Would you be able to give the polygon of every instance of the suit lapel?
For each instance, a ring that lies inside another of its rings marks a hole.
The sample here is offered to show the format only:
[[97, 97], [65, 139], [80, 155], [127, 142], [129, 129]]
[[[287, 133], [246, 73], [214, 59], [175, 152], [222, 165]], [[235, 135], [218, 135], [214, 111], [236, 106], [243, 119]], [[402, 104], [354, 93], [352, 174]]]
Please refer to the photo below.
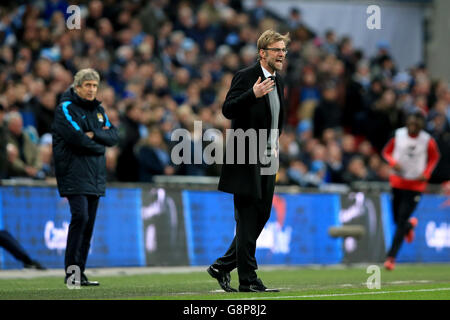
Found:
[[281, 80], [278, 75], [275, 78], [275, 79], [280, 105], [279, 120], [278, 127], [281, 128], [281, 125], [279, 124], [282, 124], [284, 120], [284, 112], [285, 108], [284, 101], [284, 88]]
[[[269, 128], [272, 120], [272, 116], [270, 106], [270, 101], [267, 93], [265, 96], [264, 94], [265, 106], [265, 112], [267, 116], [268, 120]], [[260, 62], [257, 62], [255, 65], [255, 69], [257, 76], [255, 82], [259, 76], [260, 78], [261, 76], [261, 82], [265, 80], [266, 78], [264, 75]]]

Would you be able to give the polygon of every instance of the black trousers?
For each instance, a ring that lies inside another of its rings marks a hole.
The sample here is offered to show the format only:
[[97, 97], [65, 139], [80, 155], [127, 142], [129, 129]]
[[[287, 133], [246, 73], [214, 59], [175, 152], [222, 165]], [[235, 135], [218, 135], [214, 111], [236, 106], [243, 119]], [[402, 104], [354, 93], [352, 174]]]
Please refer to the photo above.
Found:
[[73, 195], [67, 197], [69, 202], [71, 214], [71, 221], [69, 227], [65, 257], [65, 271], [70, 265], [75, 265], [79, 267], [81, 272], [84, 272], [94, 226], [99, 200], [99, 196], [85, 195]]
[[409, 220], [417, 205], [420, 200], [421, 194], [420, 192], [393, 188], [392, 191], [393, 200], [392, 201], [392, 206], [394, 218], [394, 221], [396, 225], [396, 229], [392, 244], [387, 256], [395, 258], [403, 242], [405, 235], [410, 231], [412, 227]]
[[31, 264], [32, 260], [25, 250], [20, 244], [8, 231], [4, 230], [0, 230], [0, 247], [2, 247], [12, 254], [16, 259], [24, 263], [25, 264]]
[[213, 267], [230, 273], [234, 268], [237, 268], [240, 284], [247, 285], [256, 280], [257, 276], [255, 271], [257, 268], [257, 262], [255, 257], [256, 247], [256, 242], [270, 216], [274, 191], [275, 181], [275, 175], [261, 175], [262, 183], [262, 199], [257, 199], [253, 197], [234, 195], [235, 218], [236, 224], [236, 234], [224, 256], [220, 257], [213, 263]]

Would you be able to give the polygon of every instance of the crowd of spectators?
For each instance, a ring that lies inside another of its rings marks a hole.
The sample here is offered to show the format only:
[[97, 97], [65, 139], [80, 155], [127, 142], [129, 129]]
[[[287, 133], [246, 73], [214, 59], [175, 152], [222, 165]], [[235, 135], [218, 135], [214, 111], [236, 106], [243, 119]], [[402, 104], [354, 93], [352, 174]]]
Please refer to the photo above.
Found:
[[280, 167], [277, 184], [316, 187], [326, 183], [350, 183], [354, 181], [388, 181], [389, 167], [380, 156], [380, 152], [394, 130], [403, 125], [406, 112], [420, 108], [427, 116], [426, 128], [437, 141], [442, 156], [431, 182], [439, 183], [450, 179], [450, 91], [447, 81], [432, 79], [425, 65], [412, 66], [407, 70], [398, 70], [388, 43], [380, 42], [376, 56], [368, 57], [363, 50], [354, 47], [351, 38], [331, 30], [321, 35], [303, 23], [301, 10], [291, 9], [289, 17], [283, 19], [265, 7], [264, 1], [259, 0], [247, 11], [238, 0], [179, 1], [157, 0], [147, 1], [97, 0], [75, 3], [81, 7], [81, 29], [69, 29], [65, 23], [70, 14], [65, 10], [73, 3], [63, 0], [43, 0], [39, 1], [17, 1], [0, 9], [0, 174], [2, 178], [24, 177], [42, 179], [54, 177], [51, 149], [51, 122], [60, 96], [71, 84], [77, 70], [88, 67], [96, 69], [102, 75], [98, 96], [112, 124], [119, 128], [120, 144], [106, 150], [108, 181], [151, 182], [155, 175], [219, 175], [221, 166], [202, 163], [175, 165], [171, 160], [171, 151], [176, 142], [170, 140], [174, 129], [183, 128], [193, 133], [191, 144], [208, 142], [195, 132], [194, 121], [201, 121], [203, 131], [213, 127], [224, 133], [231, 123], [221, 114], [221, 108], [235, 71], [256, 62], [256, 42], [262, 31], [271, 28], [280, 32], [290, 32], [291, 41], [284, 72], [288, 108], [286, 129], [280, 140]]

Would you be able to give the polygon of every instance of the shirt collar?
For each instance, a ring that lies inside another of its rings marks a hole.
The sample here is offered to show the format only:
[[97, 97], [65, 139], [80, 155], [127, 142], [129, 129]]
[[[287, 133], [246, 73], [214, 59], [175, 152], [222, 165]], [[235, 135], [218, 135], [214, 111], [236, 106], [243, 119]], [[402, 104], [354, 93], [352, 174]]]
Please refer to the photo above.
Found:
[[266, 78], [268, 78], [270, 76], [274, 76], [274, 77], [276, 76], [276, 72], [273, 73], [275, 74], [272, 74], [268, 71], [261, 65], [262, 70], [265, 77]]

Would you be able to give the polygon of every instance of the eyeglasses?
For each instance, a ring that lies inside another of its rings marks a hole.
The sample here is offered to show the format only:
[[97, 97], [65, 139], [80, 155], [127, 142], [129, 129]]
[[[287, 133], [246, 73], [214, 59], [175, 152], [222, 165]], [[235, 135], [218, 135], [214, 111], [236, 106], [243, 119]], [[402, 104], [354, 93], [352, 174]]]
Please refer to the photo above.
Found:
[[278, 55], [278, 53], [283, 52], [285, 54], [289, 53], [287, 52], [289, 51], [285, 48], [264, 48], [264, 50], [270, 50], [276, 52]]

